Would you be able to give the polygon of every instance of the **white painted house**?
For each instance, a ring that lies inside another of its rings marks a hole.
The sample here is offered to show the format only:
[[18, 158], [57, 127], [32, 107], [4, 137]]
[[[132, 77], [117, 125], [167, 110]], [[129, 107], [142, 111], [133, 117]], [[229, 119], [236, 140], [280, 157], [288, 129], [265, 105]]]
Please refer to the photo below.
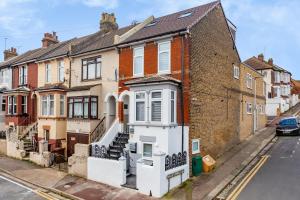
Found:
[[270, 117], [278, 116], [278, 115], [287, 111], [291, 107], [292, 107], [291, 103], [292, 99], [291, 92], [291, 73], [284, 69], [278, 66], [273, 63], [273, 59], [271, 58], [266, 62], [262, 53], [257, 57], [253, 57], [245, 61], [245, 63], [260, 72], [263, 76], [265, 82], [266, 104], [266, 115]]

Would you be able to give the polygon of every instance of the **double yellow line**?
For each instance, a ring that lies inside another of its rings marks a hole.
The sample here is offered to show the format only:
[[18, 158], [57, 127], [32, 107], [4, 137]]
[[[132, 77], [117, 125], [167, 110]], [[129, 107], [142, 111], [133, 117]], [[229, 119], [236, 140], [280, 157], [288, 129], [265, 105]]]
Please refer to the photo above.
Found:
[[34, 190], [33, 192], [38, 195], [48, 200], [55, 200], [57, 199], [53, 197], [47, 193], [44, 192], [38, 189], [39, 190]]
[[236, 200], [239, 195], [246, 186], [259, 170], [267, 160], [270, 157], [266, 155], [267, 156], [262, 156], [262, 157], [255, 167], [249, 172], [246, 176], [232, 192], [226, 199], [227, 200]]

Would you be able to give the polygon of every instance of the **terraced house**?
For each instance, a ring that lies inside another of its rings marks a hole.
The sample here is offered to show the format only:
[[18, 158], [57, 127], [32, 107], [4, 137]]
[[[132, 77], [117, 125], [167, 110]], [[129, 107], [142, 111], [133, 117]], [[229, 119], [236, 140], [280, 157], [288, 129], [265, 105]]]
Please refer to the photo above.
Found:
[[[119, 50], [118, 119], [98, 142], [93, 144], [92, 157], [88, 157], [88, 178], [119, 187], [123, 186], [137, 189], [142, 193], [160, 197], [170, 189], [178, 185], [190, 177], [190, 162], [195, 155], [210, 153], [215, 156], [219, 155], [239, 141], [239, 123], [240, 103], [239, 98], [240, 81], [235, 79], [233, 75], [233, 66], [241, 63], [234, 43], [235, 28], [225, 17], [221, 3], [219, 1], [157, 18], [151, 16], [141, 29], [117, 45]], [[103, 173], [108, 169], [110, 170], [110, 174]]]
[[[43, 150], [65, 155], [66, 151], [66, 144], [67, 108], [67, 102], [66, 94], [69, 87], [70, 87], [71, 73], [70, 69], [71, 63], [69, 56], [71, 45], [75, 45], [85, 39], [84, 38], [76, 38], [56, 44], [54, 49], [38, 58], [37, 62], [38, 64], [38, 88], [36, 89], [38, 106], [38, 141], [43, 140], [49, 147]], [[51, 38], [54, 35], [48, 34], [46, 35]]]
[[291, 107], [290, 103], [291, 87], [291, 78], [292, 74], [286, 70], [274, 64], [272, 57], [267, 61], [264, 60], [264, 56], [265, 55], [261, 54], [256, 57], [248, 58], [244, 63], [253, 68], [259, 72], [264, 76], [264, 80], [266, 83], [266, 115], [272, 117], [277, 116], [286, 111]]
[[259, 130], [265, 127], [267, 122], [266, 111], [266, 84], [264, 81], [264, 77], [257, 71], [251, 67], [244, 63], [239, 66], [234, 66], [234, 78], [240, 80], [241, 84], [241, 95], [240, 100], [241, 104], [240, 111], [240, 139], [244, 140], [251, 135], [255, 133], [255, 131]]

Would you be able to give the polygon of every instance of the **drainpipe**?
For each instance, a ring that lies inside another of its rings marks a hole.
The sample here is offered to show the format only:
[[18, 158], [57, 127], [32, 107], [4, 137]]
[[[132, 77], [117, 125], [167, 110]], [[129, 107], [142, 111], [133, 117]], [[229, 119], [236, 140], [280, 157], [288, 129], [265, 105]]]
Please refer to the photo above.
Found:
[[181, 90], [181, 94], [180, 92], [181, 98], [181, 118], [182, 134], [182, 154], [184, 151], [184, 120], [184, 76], [185, 72], [184, 65], [184, 36], [182, 36], [181, 39], [181, 86], [180, 84]]

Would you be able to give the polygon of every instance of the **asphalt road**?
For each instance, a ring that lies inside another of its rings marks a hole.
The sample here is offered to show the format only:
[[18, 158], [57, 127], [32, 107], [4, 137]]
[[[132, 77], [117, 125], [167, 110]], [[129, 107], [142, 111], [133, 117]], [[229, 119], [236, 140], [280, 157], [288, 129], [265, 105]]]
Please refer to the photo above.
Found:
[[3, 200], [41, 200], [45, 199], [37, 195], [29, 188], [13, 181], [4, 177], [0, 176], [0, 199]]
[[270, 157], [268, 159], [246, 186], [238, 196], [238, 200], [300, 200], [300, 137], [279, 137], [277, 142], [275, 144], [270, 153]]

